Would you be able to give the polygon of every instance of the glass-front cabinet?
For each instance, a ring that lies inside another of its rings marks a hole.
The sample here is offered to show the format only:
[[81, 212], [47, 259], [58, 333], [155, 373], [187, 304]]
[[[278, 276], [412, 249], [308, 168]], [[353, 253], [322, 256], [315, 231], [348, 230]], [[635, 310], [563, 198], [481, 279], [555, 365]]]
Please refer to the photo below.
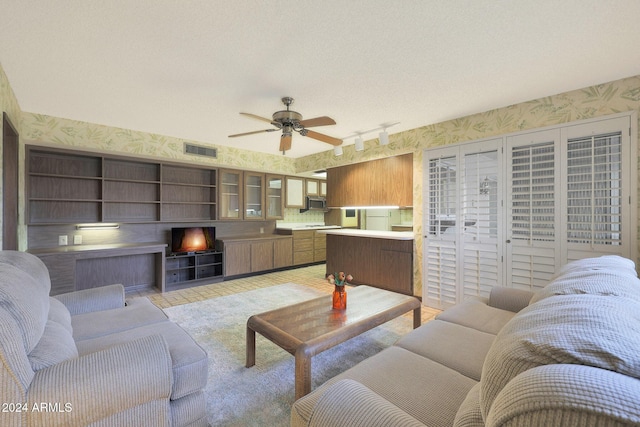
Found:
[[280, 175], [266, 175], [266, 219], [283, 219], [284, 197], [284, 178]]
[[245, 210], [244, 219], [248, 220], [253, 219], [265, 219], [264, 203], [265, 174], [245, 172], [244, 177], [244, 206]]
[[242, 181], [243, 175], [242, 171], [224, 170], [220, 170], [219, 175], [220, 182], [219, 187], [220, 200], [219, 201], [219, 219], [242, 219], [242, 215], [241, 210], [243, 186]]

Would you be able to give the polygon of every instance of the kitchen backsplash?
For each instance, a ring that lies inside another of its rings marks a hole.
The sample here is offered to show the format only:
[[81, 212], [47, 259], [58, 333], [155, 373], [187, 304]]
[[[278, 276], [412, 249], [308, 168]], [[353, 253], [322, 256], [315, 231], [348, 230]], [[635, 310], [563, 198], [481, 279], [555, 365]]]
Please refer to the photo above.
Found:
[[284, 219], [279, 222], [296, 223], [324, 223], [324, 212], [320, 211], [309, 211], [301, 213], [299, 208], [285, 208], [284, 215]]

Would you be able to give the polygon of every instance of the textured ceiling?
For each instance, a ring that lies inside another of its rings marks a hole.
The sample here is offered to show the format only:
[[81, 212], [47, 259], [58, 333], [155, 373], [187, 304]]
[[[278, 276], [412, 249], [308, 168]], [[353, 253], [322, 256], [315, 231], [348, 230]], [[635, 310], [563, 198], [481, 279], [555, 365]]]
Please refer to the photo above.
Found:
[[[293, 108], [307, 118], [329, 115], [338, 125], [313, 129], [342, 139], [390, 122], [401, 122], [388, 130], [393, 133], [508, 105], [640, 74], [640, 0], [513, 0], [509, 1], [467, 0], [267, 1], [167, 0], [0, 0], [0, 60], [22, 110], [274, 154], [278, 152], [279, 132], [230, 139], [226, 135], [269, 128], [269, 124], [237, 114], [242, 111], [270, 118], [273, 112], [282, 108], [281, 96], [295, 97]], [[287, 156], [298, 157], [331, 149], [329, 145], [294, 133], [293, 146]], [[364, 140], [375, 138], [377, 133], [369, 133]], [[354, 143], [353, 136], [343, 143]]]

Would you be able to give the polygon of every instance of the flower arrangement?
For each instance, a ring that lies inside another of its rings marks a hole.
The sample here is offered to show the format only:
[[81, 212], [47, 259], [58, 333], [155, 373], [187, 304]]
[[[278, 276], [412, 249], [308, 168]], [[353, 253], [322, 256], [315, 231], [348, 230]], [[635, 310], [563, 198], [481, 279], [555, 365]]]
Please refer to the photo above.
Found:
[[327, 276], [327, 279], [330, 284], [334, 285], [334, 289], [332, 301], [332, 308], [338, 310], [345, 310], [347, 302], [347, 297], [344, 285], [348, 284], [348, 280], [349, 281], [353, 280], [353, 276], [349, 274], [345, 274], [344, 272], [338, 272]]
[[330, 284], [338, 286], [343, 286], [348, 284], [348, 282], [353, 280], [353, 276], [349, 274], [345, 274], [344, 272], [337, 272], [339, 273], [334, 273], [327, 276], [327, 279]]

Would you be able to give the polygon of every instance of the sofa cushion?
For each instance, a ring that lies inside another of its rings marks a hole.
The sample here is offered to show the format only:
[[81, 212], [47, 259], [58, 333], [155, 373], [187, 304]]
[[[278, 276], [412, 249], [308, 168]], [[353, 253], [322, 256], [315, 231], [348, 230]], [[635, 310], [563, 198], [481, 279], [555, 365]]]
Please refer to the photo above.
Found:
[[172, 400], [180, 398], [186, 395], [197, 391], [205, 387], [207, 380], [208, 360], [206, 352], [178, 325], [167, 320], [163, 322], [158, 322], [124, 331], [89, 339], [76, 341], [78, 353], [82, 355], [109, 348], [117, 344], [122, 344], [136, 339], [153, 335], [159, 335], [163, 337], [168, 345], [172, 361], [173, 375], [173, 381], [171, 397]]
[[44, 332], [40, 340], [36, 346], [28, 355], [29, 360], [34, 371], [36, 371], [62, 362], [77, 357], [78, 355], [77, 349], [71, 333], [68, 329], [56, 322], [49, 320], [46, 324]]
[[71, 333], [73, 333], [72, 323], [70, 314], [68, 310], [64, 305], [64, 304], [55, 298], [49, 297], [50, 305], [48, 316], [48, 320], [51, 320], [59, 324], [67, 329]]
[[478, 383], [470, 390], [461, 406], [457, 411], [453, 426], [456, 427], [485, 427], [485, 425], [480, 408], [480, 383]]
[[400, 347], [392, 346], [369, 358], [331, 379], [312, 393], [296, 401], [292, 410], [292, 426], [306, 425], [316, 403], [331, 384], [345, 378], [355, 380], [424, 424], [431, 426], [451, 426], [457, 410], [469, 391], [477, 382], [445, 366]]
[[607, 255], [603, 256], [587, 258], [571, 261], [560, 268], [553, 276], [551, 280], [552, 282], [556, 278], [571, 272], [580, 271], [593, 273], [594, 271], [605, 270], [614, 270], [623, 271], [637, 277], [637, 275], [635, 263], [631, 260], [617, 255]]
[[517, 375], [536, 366], [554, 364], [578, 364], [601, 368], [640, 378], [640, 304], [628, 299], [613, 296], [589, 295], [561, 295], [542, 300], [524, 309], [501, 330], [488, 353], [483, 367], [480, 398], [483, 415], [486, 418], [497, 394]]
[[169, 320], [165, 313], [148, 299], [149, 298], [134, 298], [128, 302], [126, 306], [119, 308], [86, 313], [75, 315], [70, 319], [73, 326], [73, 336], [76, 341], [99, 337], [117, 332], [121, 332], [141, 326]]
[[480, 381], [484, 359], [494, 340], [495, 335], [480, 331], [453, 323], [440, 320], [432, 320], [401, 338], [396, 345], [423, 356], [457, 371], [462, 374], [477, 381]]
[[19, 332], [23, 340], [24, 351], [29, 354], [35, 347], [43, 334], [49, 311], [49, 284], [38, 281], [28, 273], [10, 264], [0, 262], [0, 275], [3, 279], [0, 285], [0, 304], [5, 312], [14, 319], [20, 330]]
[[591, 270], [571, 270], [566, 273], [559, 276], [542, 289], [536, 292], [529, 302], [531, 304], [553, 296], [574, 294], [579, 295], [586, 294], [608, 296], [618, 296], [634, 300], [640, 304], [640, 281], [635, 274], [635, 269], [631, 272], [625, 268], [604, 270], [603, 269], [595, 271]]
[[500, 309], [489, 306], [485, 301], [470, 299], [447, 309], [436, 316], [437, 319], [450, 322], [496, 335], [506, 323], [514, 317], [515, 313], [510, 311]]

